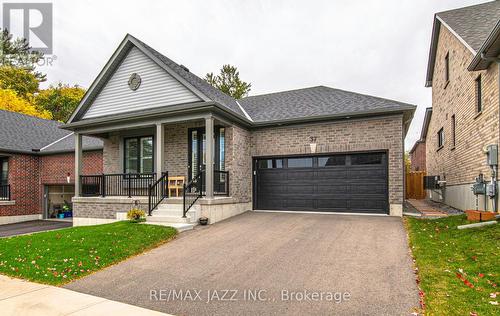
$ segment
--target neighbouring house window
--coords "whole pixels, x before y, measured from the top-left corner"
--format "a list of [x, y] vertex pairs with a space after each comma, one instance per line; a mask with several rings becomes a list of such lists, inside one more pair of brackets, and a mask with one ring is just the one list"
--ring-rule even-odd
[[456, 147], [455, 146], [456, 138], [455, 140], [456, 122], [455, 115], [452, 115], [451, 118], [451, 140], [452, 148]]
[[124, 146], [124, 157], [125, 161], [124, 166], [124, 173], [152, 173], [154, 169], [153, 166], [153, 136], [146, 136], [143, 137], [126, 138]]
[[481, 112], [482, 112], [482, 92], [481, 79], [481, 75], [480, 75], [476, 78], [475, 83], [476, 101], [476, 109], [478, 113]]
[[438, 149], [442, 147], [444, 144], [444, 129], [442, 128], [438, 131], [437, 135], [438, 145]]
[[8, 158], [4, 157], [5, 158], [0, 158], [0, 185], [7, 185], [8, 183]]
[[448, 52], [445, 57], [445, 82], [448, 82], [449, 80], [449, 52]]

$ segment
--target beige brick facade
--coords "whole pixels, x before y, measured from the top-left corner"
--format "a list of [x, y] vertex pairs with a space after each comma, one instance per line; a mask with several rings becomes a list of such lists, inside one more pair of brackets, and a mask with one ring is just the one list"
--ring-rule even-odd
[[293, 126], [260, 129], [252, 132], [251, 152], [253, 157], [262, 156], [304, 154], [310, 153], [310, 136], [316, 137], [317, 153], [334, 153], [379, 150], [388, 150], [389, 164], [389, 204], [403, 204], [403, 198], [403, 128], [402, 115], [362, 119], [353, 119], [346, 121], [341, 121]]
[[[403, 115], [386, 116], [321, 123], [264, 128], [251, 131], [235, 125], [226, 128], [225, 154], [226, 162], [226, 168], [230, 173], [230, 194], [237, 203], [248, 203], [252, 201], [252, 157], [279, 155], [310, 154], [310, 136], [317, 137], [317, 153], [332, 153], [383, 150], [388, 152], [389, 174], [389, 204], [394, 205], [401, 205], [403, 201]], [[165, 126], [165, 161], [164, 165], [170, 175], [182, 175], [187, 177], [188, 167], [188, 128], [198, 126], [203, 126], [203, 122], [198, 123], [192, 122]], [[120, 156], [119, 152], [121, 136], [112, 134], [104, 143], [104, 172], [121, 172]]]
[[[440, 175], [446, 182], [447, 186], [472, 183], [479, 172], [489, 176], [491, 172], [485, 162], [486, 158], [482, 150], [485, 145], [498, 143], [499, 135], [499, 79], [498, 67], [494, 62], [486, 71], [474, 72], [467, 71], [467, 67], [474, 56], [447, 28], [443, 26], [439, 35], [432, 87], [432, 115], [427, 134], [426, 145], [426, 162], [428, 175]], [[482, 86], [482, 113], [476, 112], [476, 102], [475, 79], [481, 74]], [[437, 133], [442, 127], [444, 131], [444, 146], [439, 149], [437, 142]], [[449, 53], [449, 83], [445, 81], [445, 55]], [[455, 145], [452, 140], [452, 115], [455, 115]]]
[[121, 158], [120, 151], [120, 143], [121, 139], [118, 132], [117, 134], [116, 132], [111, 134], [109, 138], [103, 139], [103, 173], [108, 174], [120, 173], [124, 171], [121, 169], [120, 156]]
[[249, 131], [237, 126], [233, 126], [228, 128], [226, 148], [226, 155], [227, 169], [230, 173], [230, 195], [240, 202], [248, 202], [252, 201], [252, 174], [251, 141], [251, 134]]

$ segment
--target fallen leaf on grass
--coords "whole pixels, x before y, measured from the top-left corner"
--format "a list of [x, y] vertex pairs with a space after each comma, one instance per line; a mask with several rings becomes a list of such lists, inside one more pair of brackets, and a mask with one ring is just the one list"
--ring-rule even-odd
[[471, 288], [474, 288], [474, 285], [471, 283], [464, 277], [459, 273], [456, 273], [457, 278], [458, 278], [466, 285]]

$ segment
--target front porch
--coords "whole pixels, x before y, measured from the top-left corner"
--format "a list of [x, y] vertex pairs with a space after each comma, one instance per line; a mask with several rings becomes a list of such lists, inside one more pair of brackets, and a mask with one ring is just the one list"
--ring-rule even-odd
[[[188, 120], [184, 118], [176, 120], [172, 118], [162, 122], [145, 122], [141, 124], [134, 123], [133, 126], [115, 126], [84, 130], [75, 133], [75, 172], [78, 180], [75, 184], [74, 212], [75, 226], [82, 225], [96, 224], [126, 219], [126, 212], [133, 208], [140, 208], [149, 215], [147, 220], [153, 222], [195, 224], [200, 216], [208, 216], [211, 223], [222, 219], [213, 210], [215, 205], [220, 205], [221, 213], [228, 213], [227, 208], [229, 203], [241, 212], [251, 209], [250, 198], [242, 200], [238, 193], [234, 196], [231, 188], [239, 188], [238, 180], [251, 182], [251, 178], [237, 180], [236, 187], [231, 182], [234, 162], [232, 158], [233, 148], [233, 126], [210, 114]], [[104, 139], [103, 160], [103, 174], [82, 175], [81, 148], [82, 135], [96, 136]]]

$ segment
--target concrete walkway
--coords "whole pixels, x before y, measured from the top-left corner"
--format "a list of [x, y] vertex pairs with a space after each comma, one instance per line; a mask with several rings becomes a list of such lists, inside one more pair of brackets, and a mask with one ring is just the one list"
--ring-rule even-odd
[[[210, 226], [198, 226], [193, 230], [181, 234], [169, 243], [123, 262], [68, 284], [66, 288], [176, 315], [410, 315], [418, 305], [418, 292], [404, 229], [401, 218], [385, 216], [363, 216], [319, 214], [264, 213], [248, 212]], [[334, 294], [337, 299], [331, 300], [330, 294]]]
[[408, 199], [407, 202], [421, 214], [425, 217], [435, 217], [435, 218], [448, 216], [448, 214], [444, 211], [430, 204], [427, 200], [423, 199], [418, 200], [414, 199]]
[[20, 235], [32, 233], [37, 232], [46, 231], [64, 228], [72, 227], [72, 221], [63, 221], [41, 220], [35, 220], [33, 221], [28, 221], [24, 222], [0, 225], [0, 237], [4, 237]]
[[166, 314], [149, 310], [126, 304], [113, 301], [95, 296], [84, 294], [61, 288], [15, 279], [0, 275], [0, 315], [5, 316], [44, 316], [63, 315], [82, 316], [86, 315], [93, 316], [127, 315], [148, 316], [157, 316]]

